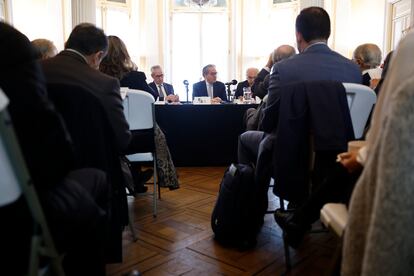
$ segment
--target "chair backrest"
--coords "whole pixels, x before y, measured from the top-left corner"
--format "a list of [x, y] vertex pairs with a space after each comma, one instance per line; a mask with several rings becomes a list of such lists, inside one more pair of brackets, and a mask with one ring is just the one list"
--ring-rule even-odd
[[[12, 167], [11, 161], [5, 144], [6, 142], [3, 137], [7, 134], [3, 132], [3, 126], [1, 129], [2, 131], [0, 137], [0, 176], [1, 174], [0, 183], [0, 207], [7, 205], [13, 202], [18, 199], [22, 192], [20, 187], [15, 173]], [[0, 88], [0, 113], [1, 123], [2, 125], [6, 116], [6, 108], [8, 104], [8, 98], [4, 94]]]
[[106, 250], [107, 260], [117, 262], [122, 259], [122, 226], [127, 224], [128, 218], [126, 195], [123, 175], [119, 159], [119, 155], [115, 141], [115, 134], [109, 122], [108, 116], [100, 100], [91, 92], [81, 86], [55, 83], [56, 84], [48, 84], [48, 95], [63, 118], [70, 134], [75, 148], [75, 155], [76, 163], [78, 168], [95, 168], [100, 169], [107, 173], [107, 180], [111, 187], [110, 211], [111, 213], [109, 225], [110, 229], [108, 242], [109, 244]]
[[376, 95], [374, 91], [370, 88], [366, 86], [360, 84], [348, 83], [343, 83], [346, 91], [348, 103], [349, 108], [355, 137], [357, 140], [363, 136], [366, 125], [372, 109], [376, 102]]
[[40, 228], [40, 231], [34, 232], [32, 236], [31, 247], [31, 252], [28, 271], [30, 275], [38, 275], [40, 270], [39, 261], [39, 256], [46, 256], [50, 258], [51, 262], [51, 267], [54, 271], [53, 275], [63, 275], [63, 270], [61, 264], [61, 259], [56, 249], [39, 200], [35, 189], [32, 182], [16, 137], [11, 120], [6, 109], [9, 101], [0, 88], [0, 186], [0, 207], [13, 203], [23, 194], [26, 200], [28, 208], [33, 218], [33, 221], [36, 226], [32, 229]]
[[124, 100], [124, 110], [125, 116], [129, 124], [131, 130], [135, 130], [150, 129], [154, 127], [155, 118], [154, 109], [154, 99], [152, 95], [145, 91], [139, 90], [128, 89], [126, 97]]

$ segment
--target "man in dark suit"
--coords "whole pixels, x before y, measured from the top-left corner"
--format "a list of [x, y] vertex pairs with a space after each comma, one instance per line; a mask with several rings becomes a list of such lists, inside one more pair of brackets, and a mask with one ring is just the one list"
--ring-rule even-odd
[[153, 89], [156, 99], [158, 98], [160, 101], [177, 102], [179, 101], [179, 97], [176, 95], [174, 95], [174, 90], [172, 85], [164, 82], [164, 75], [161, 66], [157, 65], [151, 67], [151, 77], [153, 78], [153, 82], [149, 83], [149, 86]]
[[213, 103], [218, 103], [222, 101], [227, 101], [225, 86], [223, 82], [217, 81], [217, 75], [216, 66], [212, 64], [204, 66], [202, 72], [205, 80], [198, 82], [193, 85], [193, 100], [195, 96], [196, 97], [210, 97]]
[[319, 7], [310, 7], [303, 9], [296, 19], [296, 37], [298, 48], [300, 54], [284, 60], [273, 65], [272, 71], [270, 75], [267, 106], [263, 111], [262, 128], [265, 131], [249, 131], [242, 134], [239, 139], [239, 162], [244, 163], [248, 163], [252, 162], [256, 163], [256, 172], [263, 170], [270, 171], [266, 168], [261, 168], [261, 165], [265, 167], [272, 163], [272, 158], [271, 154], [273, 145], [274, 135], [267, 135], [276, 132], [278, 123], [280, 96], [283, 91], [281, 87], [288, 84], [300, 81], [307, 81], [330, 80], [342, 82], [361, 83], [361, 76], [359, 68], [356, 64], [328, 48], [327, 41], [330, 35], [330, 21], [329, 16], [325, 10]]
[[115, 134], [117, 147], [120, 153], [127, 149], [130, 142], [131, 136], [128, 125], [123, 112], [122, 100], [120, 94], [120, 88], [118, 80], [103, 73], [98, 70], [100, 63], [107, 52], [108, 46], [107, 38], [104, 32], [92, 24], [86, 23], [82, 23], [75, 27], [69, 37], [65, 45], [65, 50], [61, 52], [53, 58], [43, 61], [42, 64], [46, 78], [47, 84], [60, 84], [77, 85], [83, 87], [93, 93], [102, 103]]
[[352, 60], [357, 63], [362, 73], [362, 84], [372, 88], [373, 89], [375, 88], [381, 77], [382, 69], [379, 67], [381, 63], [382, 57], [382, 53], [379, 47], [375, 44], [370, 43], [366, 43], [361, 45], [359, 45], [354, 51]]
[[246, 71], [246, 80], [238, 83], [235, 94], [235, 98], [238, 98], [243, 96], [243, 88], [247, 88], [252, 86], [254, 81], [256, 78], [259, 72], [260, 71], [256, 68], [248, 68]]

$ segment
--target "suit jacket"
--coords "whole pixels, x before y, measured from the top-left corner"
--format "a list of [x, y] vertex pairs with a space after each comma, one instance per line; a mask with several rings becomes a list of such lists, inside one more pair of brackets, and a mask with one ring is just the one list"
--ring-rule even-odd
[[279, 112], [280, 96], [283, 91], [281, 86], [300, 81], [307, 81], [330, 80], [342, 82], [357, 83], [361, 83], [361, 74], [360, 70], [356, 64], [332, 50], [325, 44], [314, 44], [309, 47], [303, 52], [290, 58], [277, 63], [273, 67], [269, 82], [267, 107], [263, 111], [262, 127], [265, 132], [271, 132], [277, 128]]
[[[165, 91], [167, 95], [174, 95], [174, 90], [172, 85], [164, 82], [163, 85]], [[151, 87], [154, 92], [155, 98], [156, 100], [159, 96], [159, 93], [156, 84], [154, 82], [150, 82], [152, 83], [149, 83], [149, 87]]]
[[101, 102], [106, 112], [116, 137], [116, 143], [119, 153], [126, 149], [130, 141], [131, 135], [128, 124], [124, 115], [122, 101], [120, 94], [120, 89], [118, 80], [90, 67], [83, 58], [78, 54], [67, 50], [66, 49], [53, 58], [43, 61], [42, 64], [46, 79], [47, 84], [58, 84], [77, 85], [93, 93]]
[[[277, 130], [273, 156], [274, 176], [278, 183], [274, 188], [275, 194], [290, 201], [302, 202], [307, 198], [309, 190], [309, 158], [310, 134], [313, 138], [313, 151], [315, 152], [314, 179], [323, 179], [329, 168], [335, 164], [336, 154], [347, 150], [347, 142], [354, 139], [354, 135], [345, 90], [341, 82], [329, 81], [317, 81], [315, 82], [299, 82], [284, 86], [280, 99], [280, 109], [279, 124]], [[313, 183], [316, 187], [319, 183]]]
[[248, 87], [249, 87], [248, 81], [246, 80], [242, 82], [240, 82], [238, 83], [234, 97], [237, 98], [241, 96], [243, 96], [243, 88]]
[[[207, 97], [208, 95], [206, 84], [205, 80], [198, 82], [193, 85], [193, 100], [194, 98], [195, 97]], [[220, 82], [221, 81], [217, 81], [213, 83], [213, 97], [220, 97], [223, 101], [227, 101], [226, 92], [224, 83]]]
[[107, 182], [110, 186], [109, 221], [108, 227], [109, 231], [106, 241], [106, 257], [108, 262], [118, 262], [122, 261], [122, 230], [123, 226], [128, 224], [128, 213], [124, 180], [124, 176], [122, 172], [119, 160], [119, 154], [116, 149], [115, 136], [104, 108], [99, 98], [85, 88], [76, 85], [58, 84], [48, 84], [48, 92], [56, 107], [62, 115], [73, 140], [75, 147], [75, 157], [77, 168], [96, 168], [105, 172]]
[[254, 96], [257, 96], [262, 99], [268, 94], [269, 78], [269, 73], [267, 70], [263, 69], [258, 73], [258, 74], [252, 86], [252, 92]]
[[149, 93], [156, 99], [156, 90], [154, 90], [147, 84], [146, 80], [146, 76], [144, 72], [138, 71], [131, 71], [123, 77], [120, 81], [121, 88], [122, 87], [127, 87], [131, 89], [136, 89], [145, 91]]

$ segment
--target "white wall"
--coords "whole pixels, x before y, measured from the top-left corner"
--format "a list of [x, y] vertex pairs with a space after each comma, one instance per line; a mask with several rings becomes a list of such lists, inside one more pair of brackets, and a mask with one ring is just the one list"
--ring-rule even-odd
[[22, 32], [31, 40], [39, 38], [45, 38], [54, 42], [58, 50], [62, 50], [65, 41], [64, 14], [63, 7], [65, 1], [49, 0], [13, 0], [11, 7], [12, 22], [13, 26]]
[[325, 6], [331, 17], [332, 23], [332, 35], [330, 40], [330, 44], [332, 48], [348, 58], [352, 57], [353, 50], [359, 45], [365, 43], [373, 43], [378, 45], [383, 51], [385, 47], [384, 43], [385, 25], [386, 17], [385, 19], [386, 0], [332, 0], [330, 1], [326, 1]]

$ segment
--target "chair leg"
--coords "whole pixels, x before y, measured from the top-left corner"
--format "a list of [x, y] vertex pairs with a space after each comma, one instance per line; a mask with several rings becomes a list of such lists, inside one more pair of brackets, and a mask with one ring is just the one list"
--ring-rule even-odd
[[[282, 235], [283, 239], [283, 245], [284, 249], [285, 259], [286, 272], [288, 272], [290, 271], [292, 266], [291, 265], [290, 255], [289, 246], [286, 239], [286, 233], [283, 231]], [[281, 210], [285, 210], [284, 199], [280, 197], [279, 198], [279, 205]]]
[[284, 199], [280, 197], [279, 198], [279, 206], [281, 210], [285, 210]]
[[291, 264], [290, 255], [289, 246], [286, 239], [286, 235], [284, 231], [283, 234], [283, 245], [284, 249], [285, 259], [286, 272], [289, 272], [291, 269]]
[[130, 231], [132, 235], [133, 240], [135, 243], [138, 239], [136, 231], [133, 225], [134, 220], [133, 219], [133, 211], [130, 210], [130, 208], [128, 208], [128, 224]]
[[156, 157], [154, 153], [154, 166], [153, 164], [154, 170], [153, 168], [154, 173], [153, 180], [154, 178], [153, 197], [153, 217], [156, 217], [157, 215], [157, 176], [156, 161]]
[[161, 199], [161, 188], [159, 184], [158, 187], [158, 199]]

